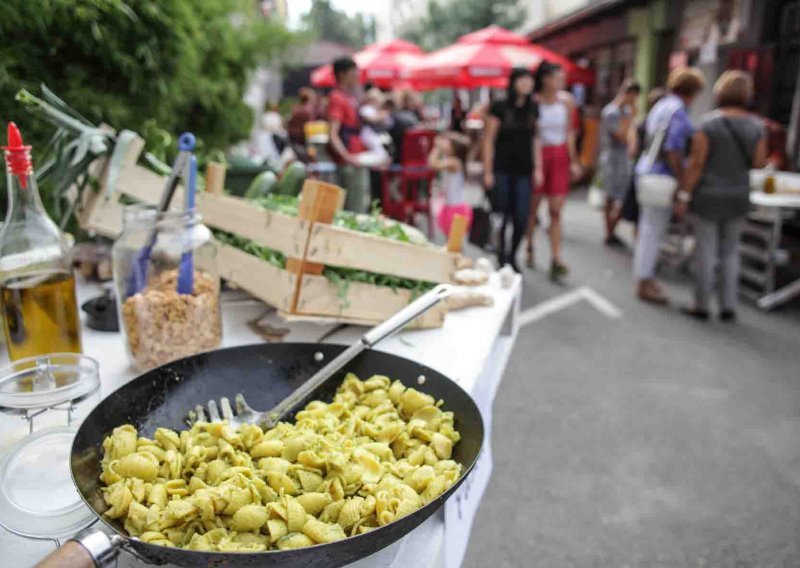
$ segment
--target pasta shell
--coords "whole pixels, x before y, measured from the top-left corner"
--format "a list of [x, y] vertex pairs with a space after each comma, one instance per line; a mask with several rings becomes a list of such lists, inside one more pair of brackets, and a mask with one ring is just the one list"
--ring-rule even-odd
[[347, 538], [341, 526], [337, 524], [331, 524], [325, 523], [311, 517], [305, 524], [302, 529], [304, 534], [317, 543], [328, 543]]
[[234, 514], [230, 522], [231, 528], [237, 531], [256, 531], [266, 524], [268, 518], [268, 514], [265, 508], [259, 505], [251, 504], [242, 507]]

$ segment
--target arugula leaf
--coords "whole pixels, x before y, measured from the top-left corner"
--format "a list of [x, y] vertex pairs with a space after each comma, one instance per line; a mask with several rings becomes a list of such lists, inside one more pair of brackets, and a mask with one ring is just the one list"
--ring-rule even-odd
[[[392, 288], [395, 292], [399, 289], [410, 290], [413, 298], [435, 286], [434, 283], [416, 280], [344, 267], [326, 266], [323, 271], [323, 276], [337, 287], [337, 297], [344, 309], [350, 306], [348, 298], [350, 283], [363, 283]], [[282, 253], [258, 244], [253, 241], [234, 234], [214, 229], [213, 234], [218, 241], [241, 250], [275, 266], [284, 269], [286, 264], [286, 256]]]

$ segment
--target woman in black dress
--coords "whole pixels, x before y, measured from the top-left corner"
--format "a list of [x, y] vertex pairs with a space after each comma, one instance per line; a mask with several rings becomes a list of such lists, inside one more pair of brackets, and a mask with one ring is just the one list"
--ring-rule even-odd
[[[486, 118], [483, 145], [484, 187], [490, 192], [494, 210], [503, 214], [503, 221], [497, 254], [499, 265], [509, 264], [518, 272], [516, 253], [526, 230], [533, 188], [541, 178], [540, 145], [538, 139], [536, 125], [538, 114], [536, 104], [532, 97], [534, 82], [533, 74], [528, 69], [514, 69], [509, 76], [506, 100], [493, 102]], [[507, 242], [506, 229], [510, 220], [513, 228], [511, 242]]]

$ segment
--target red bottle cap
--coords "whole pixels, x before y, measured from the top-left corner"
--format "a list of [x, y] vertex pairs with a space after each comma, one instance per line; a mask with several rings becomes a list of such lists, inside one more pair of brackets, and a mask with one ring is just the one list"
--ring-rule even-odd
[[30, 156], [30, 152], [31, 146], [24, 145], [21, 133], [14, 122], [9, 122], [7, 130], [7, 137], [8, 145], [2, 147], [6, 152], [6, 161], [8, 165], [8, 169], [11, 174], [17, 176], [23, 188], [26, 186], [26, 181], [25, 176], [32, 171], [32, 166]]

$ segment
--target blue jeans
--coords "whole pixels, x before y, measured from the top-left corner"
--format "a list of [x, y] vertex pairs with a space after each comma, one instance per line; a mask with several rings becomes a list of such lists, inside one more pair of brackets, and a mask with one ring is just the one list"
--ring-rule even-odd
[[[527, 227], [530, 211], [532, 192], [531, 176], [505, 173], [501, 172], [495, 172], [495, 186], [492, 191], [492, 203], [495, 211], [504, 215], [499, 243], [498, 258], [501, 264], [507, 262], [514, 262], [517, 249], [523, 238]], [[507, 240], [506, 229], [510, 219], [513, 228], [510, 246]]]

